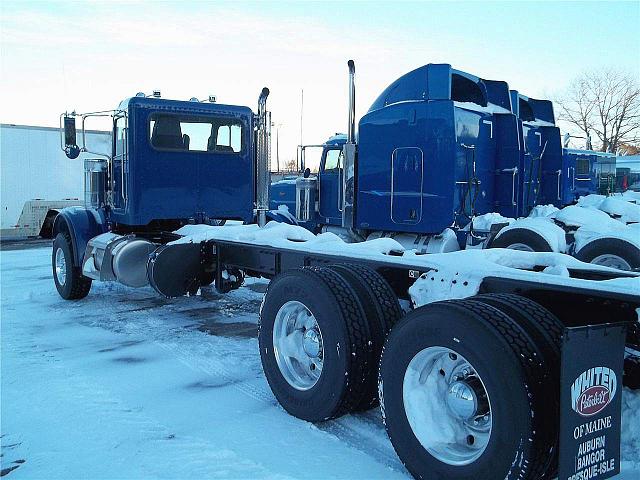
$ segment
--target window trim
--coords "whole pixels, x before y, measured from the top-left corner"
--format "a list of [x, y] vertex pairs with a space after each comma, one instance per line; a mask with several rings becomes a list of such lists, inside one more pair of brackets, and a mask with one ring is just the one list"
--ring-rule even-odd
[[[246, 153], [245, 134], [247, 130], [245, 122], [241, 119], [235, 116], [213, 115], [189, 113], [163, 112], [165, 111], [157, 110], [148, 114], [146, 119], [147, 131], [147, 142], [151, 149], [160, 152], [165, 152], [194, 154], [239, 156]], [[209, 117], [213, 119], [225, 119], [236, 120], [241, 129], [241, 138], [240, 144], [241, 148], [239, 152], [199, 150], [191, 150], [168, 148], [164, 148], [156, 147], [152, 141], [152, 135], [151, 122], [153, 116], [158, 114], [163, 116], [188, 117]], [[190, 122], [193, 123], [207, 123], [205, 122]]]

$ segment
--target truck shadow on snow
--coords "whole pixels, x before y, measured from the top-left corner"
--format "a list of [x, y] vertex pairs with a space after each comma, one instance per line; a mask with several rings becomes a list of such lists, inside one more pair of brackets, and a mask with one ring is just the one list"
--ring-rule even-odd
[[8, 463], [5, 459], [5, 455], [12, 453], [12, 450], [20, 446], [23, 442], [6, 443], [6, 435], [4, 434], [0, 436], [1, 450], [0, 457], [1, 461], [0, 462], [2, 466], [0, 470], [0, 477], [3, 477], [7, 475], [17, 469], [27, 461], [24, 459], [18, 459]]
[[144, 342], [143, 340], [129, 340], [131, 341], [127, 341], [121, 342], [112, 347], [104, 348], [97, 351], [100, 353], [105, 353], [112, 352], [120, 350], [137, 345], [138, 345]]
[[241, 338], [256, 338], [258, 333], [258, 328], [255, 323], [245, 322], [226, 322], [224, 323], [216, 322], [214, 318], [213, 320], [206, 320], [197, 326], [197, 330], [212, 335], [217, 336]]

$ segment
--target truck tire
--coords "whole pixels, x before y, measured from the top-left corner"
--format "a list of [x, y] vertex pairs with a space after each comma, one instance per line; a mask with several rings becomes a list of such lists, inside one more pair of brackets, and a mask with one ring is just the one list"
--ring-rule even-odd
[[91, 288], [92, 280], [82, 274], [80, 268], [73, 265], [73, 261], [72, 246], [70, 238], [64, 233], [59, 233], [56, 237], [53, 243], [52, 258], [52, 270], [54, 282], [59, 295], [66, 300], [74, 300], [81, 299], [87, 296]]
[[[484, 294], [469, 298], [469, 301], [478, 301], [496, 308], [519, 324], [530, 338], [533, 344], [539, 348], [543, 370], [540, 380], [539, 388], [547, 400], [545, 404], [547, 411], [543, 414], [553, 424], [553, 419], [559, 418], [561, 345], [564, 325], [557, 317], [539, 304], [525, 297], [513, 294]], [[551, 436], [549, 441], [553, 446], [553, 451], [547, 471], [548, 476], [543, 478], [555, 478], [558, 466], [558, 447], [559, 437], [557, 428], [551, 427], [548, 431]]]
[[363, 400], [366, 395], [366, 381], [372, 368], [370, 337], [366, 315], [357, 293], [341, 275], [326, 267], [306, 267], [299, 269], [289, 270], [278, 275], [270, 282], [261, 308], [258, 338], [263, 369], [271, 389], [279, 402], [287, 412], [304, 420], [315, 422], [337, 417], [354, 410]]
[[596, 239], [588, 243], [579, 250], [575, 256], [577, 259], [587, 263], [591, 263], [627, 271], [640, 268], [640, 248], [632, 243], [618, 238], [605, 237]]
[[378, 366], [383, 346], [387, 336], [395, 324], [399, 321], [403, 314], [396, 295], [385, 279], [373, 269], [363, 266], [349, 264], [351, 265], [331, 265], [330, 268], [340, 274], [356, 292], [364, 308], [368, 324], [372, 344], [371, 361], [373, 366], [369, 371], [369, 375], [365, 387], [365, 395], [360, 404], [356, 406], [355, 411], [365, 411], [376, 407], [378, 403], [377, 385], [378, 381]]
[[543, 236], [527, 228], [514, 228], [496, 236], [487, 248], [506, 248], [515, 250], [537, 252], [552, 252], [553, 248]]
[[[498, 478], [515, 479], [543, 479], [552, 453], [543, 413], [545, 398], [529, 386], [538, 382], [539, 366], [534, 362], [535, 348], [515, 321], [495, 308], [477, 301], [456, 300], [429, 304], [410, 312], [394, 329], [389, 336], [382, 355], [379, 384], [382, 414], [388, 434], [397, 453], [407, 468], [415, 477], [436, 480], [462, 480]], [[476, 420], [471, 430], [467, 425]]]

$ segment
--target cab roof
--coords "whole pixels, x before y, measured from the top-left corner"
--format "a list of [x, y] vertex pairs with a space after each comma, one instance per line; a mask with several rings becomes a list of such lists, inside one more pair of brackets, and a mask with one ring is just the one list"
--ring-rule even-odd
[[167, 99], [165, 98], [134, 96], [121, 101], [118, 110], [126, 110], [130, 108], [146, 108], [162, 110], [192, 111], [195, 113], [217, 113], [222, 112], [241, 115], [248, 115], [253, 113], [250, 107], [215, 103], [177, 100]]

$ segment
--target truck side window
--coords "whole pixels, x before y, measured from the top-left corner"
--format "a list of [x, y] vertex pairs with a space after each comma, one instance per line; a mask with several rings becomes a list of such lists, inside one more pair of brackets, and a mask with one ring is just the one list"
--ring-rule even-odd
[[205, 116], [180, 115], [159, 113], [151, 114], [149, 122], [149, 138], [152, 146], [157, 149], [164, 150], [189, 151], [217, 153], [239, 153], [242, 149], [242, 137], [243, 131], [241, 121], [231, 118], [225, 118]]
[[577, 158], [579, 159], [576, 159], [576, 174], [579, 175], [586, 175], [590, 174], [590, 163], [588, 159], [581, 158]]
[[217, 135], [214, 149], [219, 151], [238, 152], [241, 150], [241, 126], [238, 124], [224, 125], [220, 125], [217, 130]]
[[479, 85], [470, 79], [458, 74], [452, 74], [451, 93], [451, 100], [461, 102], [468, 102], [475, 103], [481, 106], [487, 106], [487, 102], [484, 93]]
[[325, 160], [324, 168], [324, 172], [329, 173], [337, 173], [342, 167], [342, 149], [333, 149], [331, 150], [327, 150]]
[[125, 144], [126, 134], [125, 136], [126, 118], [123, 116], [116, 118], [114, 132], [114, 150], [115, 156], [119, 156], [123, 154], [125, 150]]

